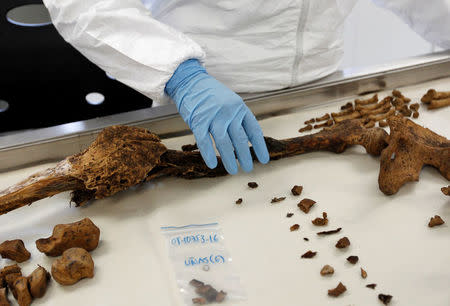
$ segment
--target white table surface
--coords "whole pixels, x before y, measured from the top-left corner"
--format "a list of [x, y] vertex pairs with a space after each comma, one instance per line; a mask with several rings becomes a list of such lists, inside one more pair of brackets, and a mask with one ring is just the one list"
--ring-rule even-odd
[[[272, 162], [267, 165], [256, 164], [253, 172], [213, 179], [187, 180], [175, 178], [163, 178], [94, 203], [86, 208], [69, 207], [69, 193], [63, 193], [0, 217], [0, 240], [22, 238], [32, 255], [31, 260], [21, 265], [25, 274], [29, 274], [39, 263], [49, 270], [54, 259], [38, 252], [34, 244], [35, 239], [49, 236], [54, 225], [76, 221], [88, 216], [101, 228], [101, 242], [92, 255], [95, 262], [95, 278], [81, 281], [74, 286], [64, 287], [52, 281], [45, 298], [36, 300], [32, 305], [138, 305], [177, 306], [182, 304], [160, 226], [218, 222], [225, 236], [225, 243], [248, 296], [247, 301], [228, 305], [302, 305], [381, 305], [377, 298], [378, 292], [394, 295], [391, 305], [422, 305], [450, 306], [450, 197], [445, 197], [439, 190], [450, 183], [434, 169], [428, 167], [422, 170], [419, 182], [407, 183], [396, 195], [386, 196], [379, 191], [377, 182], [380, 160], [364, 153], [364, 149], [355, 147], [341, 154], [317, 152]], [[277, 138], [298, 136], [298, 130], [306, 119], [337, 110], [344, 100], [333, 104], [260, 121], [265, 135]], [[418, 122], [446, 137], [450, 137], [450, 108], [429, 112], [421, 106]], [[401, 89], [403, 93], [417, 102], [427, 89], [450, 90], [450, 78]], [[53, 165], [46, 164], [0, 174], [0, 190], [37, 171]], [[318, 201], [307, 216], [296, 205], [304, 196]], [[170, 148], [179, 149], [182, 144], [193, 143], [192, 135], [163, 141]], [[337, 298], [327, 297], [327, 290], [335, 287], [341, 280], [349, 291]], [[330, 221], [328, 226], [321, 228], [313, 226], [310, 220], [321, 215], [322, 211], [327, 211]], [[350, 237], [351, 245], [348, 250], [342, 251], [333, 247], [337, 240], [344, 236]], [[318, 272], [325, 263], [332, 265], [336, 272], [332, 277], [322, 278]], [[429, 228], [426, 223], [436, 214], [440, 215], [447, 223], [439, 227]], [[342, 227], [341, 234], [319, 237], [314, 232]], [[301, 197], [291, 196], [290, 189], [295, 184], [305, 186]], [[318, 251], [318, 255], [312, 259], [300, 259], [300, 255], [308, 250]], [[345, 260], [350, 255], [358, 255], [360, 260], [354, 267]], [[270, 199], [275, 196], [286, 196], [287, 200], [271, 206]], [[290, 232], [289, 227], [296, 222], [301, 225], [299, 232]], [[252, 190], [247, 187], [249, 180], [258, 182], [259, 188]], [[360, 275], [360, 266], [367, 270], [368, 276], [364, 281]], [[367, 283], [377, 283], [376, 291], [366, 288]], [[240, 196], [244, 200], [240, 206], [233, 204]], [[12, 263], [8, 260], [0, 259], [1, 266]], [[293, 218], [286, 218], [286, 212], [294, 212]]]

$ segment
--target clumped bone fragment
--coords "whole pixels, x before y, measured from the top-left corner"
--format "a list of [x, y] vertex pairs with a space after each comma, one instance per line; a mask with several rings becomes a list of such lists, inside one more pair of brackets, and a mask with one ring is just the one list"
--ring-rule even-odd
[[320, 272], [321, 275], [324, 276], [326, 275], [330, 275], [334, 274], [334, 269], [333, 267], [329, 265], [324, 265], [326, 266], [323, 266]]
[[450, 196], [450, 185], [446, 187], [442, 187], [441, 190], [444, 195]]
[[[113, 195], [134, 185], [164, 176], [174, 176], [190, 179], [222, 176], [228, 174], [219, 159], [219, 165], [214, 169], [209, 169], [204, 162], [199, 152], [185, 152], [167, 149], [160, 141], [158, 136], [144, 129], [125, 126], [113, 126], [104, 129], [86, 151], [68, 157], [53, 167], [35, 174], [23, 181], [5, 190], [0, 192], [0, 215], [47, 197], [66, 191], [72, 191], [72, 200], [77, 205], [81, 205], [92, 199], [99, 199]], [[377, 128], [365, 129], [361, 120], [350, 120], [314, 134], [281, 140], [265, 137], [271, 160], [289, 157], [315, 151], [328, 151], [340, 154], [352, 145], [363, 145], [369, 154], [377, 156], [387, 146], [388, 134], [382, 129]], [[254, 158], [254, 153], [251, 149]]]
[[438, 215], [433, 216], [435, 217], [430, 218], [430, 220], [428, 224], [429, 227], [432, 227], [441, 225], [445, 223], [443, 219]]
[[303, 190], [303, 186], [295, 185], [294, 186], [291, 190], [291, 193], [296, 196], [302, 195], [301, 194]]
[[344, 293], [347, 289], [344, 285], [340, 282], [336, 288], [328, 290], [328, 295], [330, 296], [337, 297]]
[[88, 251], [92, 251], [98, 246], [100, 235], [100, 229], [88, 218], [86, 218], [76, 222], [68, 224], [59, 224], [54, 227], [52, 236], [48, 238], [43, 238], [36, 241], [36, 245], [39, 251], [49, 256], [59, 256], [66, 250], [75, 247], [83, 248]]
[[47, 289], [47, 286], [49, 281], [51, 277], [49, 272], [44, 268], [40, 266], [39, 266], [27, 277], [29, 290], [33, 298], [40, 298], [44, 296]]
[[18, 302], [19, 306], [26, 306], [31, 305], [33, 299], [30, 292], [28, 288], [28, 281], [26, 277], [21, 276], [16, 279], [13, 284], [15, 295], [14, 295]]
[[1, 244], [0, 245], [0, 254], [2, 258], [7, 258], [15, 261], [19, 263], [23, 262], [29, 259], [31, 256], [30, 252], [25, 248], [23, 241], [19, 239], [14, 239], [16, 240], [9, 240], [5, 241]]
[[85, 249], [79, 248], [72, 248], [67, 250], [63, 253], [61, 258], [56, 259], [52, 265], [51, 274], [55, 281], [62, 285], [72, 285], [76, 283], [80, 280], [84, 278], [94, 278], [94, 263], [91, 256]]
[[323, 218], [320, 218], [318, 217], [311, 221], [312, 223], [313, 224], [317, 226], [324, 226], [328, 224], [328, 222], [327, 213], [325, 212], [322, 213]]
[[383, 150], [381, 154], [381, 162], [379, 176], [379, 187], [381, 191], [387, 195], [395, 194], [406, 182], [419, 180], [419, 175], [423, 166], [429, 165], [437, 168], [442, 175], [448, 180], [450, 180], [450, 141], [426, 128], [422, 127], [407, 119], [400, 116], [395, 116], [388, 118], [391, 133], [388, 147]]
[[339, 239], [335, 246], [340, 249], [346, 248], [351, 244], [349, 239], [346, 237], [342, 237], [344, 238]]
[[0, 272], [0, 288], [6, 286], [6, 276], [10, 274], [17, 274], [18, 276], [22, 276], [21, 269], [17, 264], [13, 264], [13, 265], [6, 266], [1, 269]]
[[10, 303], [8, 299], [7, 293], [7, 288], [1, 288], [0, 286], [0, 306], [10, 306]]
[[315, 201], [311, 199], [305, 198], [306, 199], [302, 199], [297, 205], [301, 211], [302, 210], [304, 213], [308, 213], [312, 206], [316, 203]]

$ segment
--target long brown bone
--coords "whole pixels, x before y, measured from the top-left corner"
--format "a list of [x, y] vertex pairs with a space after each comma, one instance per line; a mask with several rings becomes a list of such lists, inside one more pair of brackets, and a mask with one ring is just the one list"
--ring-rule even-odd
[[[219, 165], [214, 169], [210, 169], [205, 165], [199, 152], [185, 152], [167, 149], [160, 141], [158, 137], [147, 130], [134, 127], [120, 126], [113, 126], [103, 130], [92, 144], [85, 151], [67, 158], [59, 163], [54, 167], [38, 173], [0, 193], [0, 215], [42, 199], [64, 191], [72, 190], [72, 201], [80, 205], [92, 199], [99, 199], [110, 196], [131, 186], [163, 176], [174, 176], [190, 179], [222, 176], [227, 174], [219, 158]], [[268, 149], [272, 160], [288, 157], [314, 151], [324, 150], [339, 153], [343, 152], [349, 145], [363, 145], [369, 154], [378, 155], [387, 145], [388, 134], [381, 128], [365, 129], [360, 120], [350, 120], [341, 124], [314, 134], [282, 140], [277, 140], [269, 137], [265, 138]]]
[[391, 132], [389, 140], [389, 145], [381, 154], [381, 161], [379, 177], [379, 187], [382, 192], [388, 195], [395, 194], [406, 182], [419, 180], [419, 175], [423, 166], [428, 165], [435, 167], [448, 180], [450, 180], [450, 141], [444, 137], [416, 124], [410, 120], [397, 115], [387, 118]]

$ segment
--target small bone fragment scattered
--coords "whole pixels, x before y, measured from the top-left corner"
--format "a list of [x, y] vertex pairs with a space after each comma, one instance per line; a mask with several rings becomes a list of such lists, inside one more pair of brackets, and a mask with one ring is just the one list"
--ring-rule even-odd
[[2, 258], [7, 258], [15, 261], [19, 263], [23, 262], [29, 259], [31, 255], [27, 249], [26, 249], [22, 240], [18, 239], [14, 240], [9, 240], [5, 241], [1, 244], [0, 245], [0, 254]]
[[295, 214], [291, 213], [287, 213], [286, 217], [289, 218], [290, 218]]
[[340, 249], [347, 248], [350, 244], [350, 242], [348, 238], [346, 237], [342, 237], [344, 238], [339, 239], [335, 246]]
[[450, 196], [450, 185], [446, 187], [442, 187], [441, 190], [444, 195]]
[[347, 290], [345, 286], [340, 282], [336, 288], [328, 290], [328, 295], [330, 296], [337, 297], [339, 296]]
[[291, 193], [296, 196], [298, 196], [302, 193], [303, 187], [304, 186], [295, 185], [294, 186], [291, 190]]
[[314, 129], [316, 129], [324, 127], [329, 127], [333, 125], [334, 123], [334, 122], [331, 118], [329, 121], [328, 119], [325, 123], [319, 124], [314, 125]]
[[198, 150], [198, 147], [196, 143], [192, 144], [181, 145], [183, 146], [181, 148], [183, 152], [190, 152]]
[[384, 120], [382, 120], [378, 122], [378, 124], [380, 128], [387, 127], [388, 125], [388, 123]]
[[44, 296], [47, 289], [47, 286], [49, 281], [51, 277], [49, 272], [44, 268], [40, 266], [39, 266], [27, 277], [28, 281], [28, 286], [31, 294], [33, 298], [40, 298]]
[[327, 213], [325, 212], [322, 213], [323, 217], [324, 218], [314, 218], [316, 219], [312, 220], [312, 224], [316, 225], [317, 226], [324, 226], [328, 224]]
[[389, 195], [395, 194], [406, 182], [419, 180], [419, 175], [422, 169], [426, 164], [434, 167], [448, 180], [450, 180], [450, 141], [426, 128], [420, 126], [408, 119], [398, 116], [388, 118], [390, 130], [390, 137], [389, 144], [381, 153], [379, 178], [378, 179], [380, 189], [384, 194]]
[[450, 92], [438, 92], [434, 89], [429, 89], [425, 95], [421, 98], [421, 101], [426, 104], [432, 103], [430, 102], [433, 100], [438, 100], [443, 99], [450, 98]]
[[302, 239], [305, 241], [309, 241], [309, 238], [305, 237]]
[[308, 124], [308, 125], [298, 130], [299, 134], [300, 133], [307, 131], [311, 131], [313, 128], [314, 127], [310, 124]]
[[390, 295], [380, 294], [379, 293], [378, 298], [384, 305], [388, 305], [390, 302], [392, 298], [392, 296]]
[[19, 277], [15, 280], [13, 285], [16, 296], [15, 296], [19, 305], [20, 306], [27, 306], [31, 304], [32, 302], [32, 297], [29, 291], [28, 286], [28, 282], [26, 277], [20, 276], [22, 277]]
[[306, 198], [299, 202], [297, 206], [305, 213], [308, 213], [313, 205], [317, 202], [314, 202], [316, 201]]
[[426, 109], [431, 110], [441, 108], [448, 106], [450, 106], [450, 98], [445, 98], [447, 99], [433, 100], [428, 104], [428, 108]]
[[329, 235], [333, 234], [338, 233], [340, 232], [342, 228], [338, 228], [334, 230], [324, 231], [318, 232], [317, 235]]
[[364, 100], [356, 99], [355, 101], [355, 105], [365, 105], [372, 104], [378, 102], [378, 96], [376, 93], [375, 95], [368, 99]]
[[53, 278], [60, 284], [65, 286], [68, 285], [72, 285], [76, 283], [80, 280], [84, 278], [94, 278], [94, 263], [91, 256], [85, 249], [79, 248], [70, 248], [63, 253], [61, 258], [56, 259], [52, 265], [51, 273]]
[[441, 225], [445, 223], [443, 219], [438, 215], [433, 216], [435, 217], [430, 218], [430, 220], [428, 224], [429, 227], [432, 227]]
[[255, 182], [248, 182], [248, 187], [254, 189], [258, 187], [258, 184]]
[[291, 233], [292, 231], [296, 231], [300, 228], [299, 224], [295, 224], [291, 226], [290, 229]]
[[374, 283], [366, 285], [366, 287], [371, 289], [375, 289], [376, 286], [378, 286]]
[[316, 256], [317, 252], [314, 252], [310, 250], [308, 251], [302, 255], [301, 254], [301, 258], [308, 258], [306, 259], [312, 258]]
[[399, 98], [403, 100], [407, 103], [411, 101], [411, 99], [404, 96], [399, 90], [395, 89], [392, 91], [392, 95], [395, 97]]
[[321, 117], [315, 118], [315, 121], [318, 122], [330, 119], [330, 114], [326, 113], [328, 114], [326, 114]]
[[36, 245], [39, 251], [49, 256], [60, 256], [65, 250], [76, 247], [85, 249], [87, 251], [92, 251], [98, 246], [100, 235], [100, 229], [88, 218], [86, 218], [76, 222], [67, 224], [59, 224], [54, 227], [52, 236], [48, 238], [43, 238], [36, 241]]
[[239, 205], [244, 201], [242, 200], [244, 199], [240, 198], [234, 202], [236, 203], [235, 204]]
[[334, 269], [333, 267], [329, 265], [324, 265], [320, 272], [320, 274], [323, 276], [328, 275], [332, 275], [334, 273]]
[[1, 288], [0, 286], [0, 306], [10, 306], [10, 303], [8, 299], [7, 292], [7, 288]]
[[217, 290], [210, 285], [206, 285], [202, 282], [195, 279], [193, 279], [188, 283], [197, 289], [194, 291], [202, 297], [197, 297], [192, 300], [194, 304], [205, 304], [208, 302], [217, 302], [219, 303], [223, 301], [226, 297], [227, 293], [223, 291], [218, 292]]
[[367, 277], [367, 272], [362, 268], [360, 268], [361, 272], [361, 277], [364, 279], [368, 278]]
[[347, 259], [347, 261], [351, 263], [352, 264], [356, 264], [359, 260], [358, 256], [357, 256], [351, 255], [353, 256], [349, 256]]
[[272, 197], [271, 203], [277, 203], [282, 201], [286, 199], [286, 197], [274, 197], [273, 199]]
[[419, 112], [415, 111], [413, 113], [413, 118], [417, 119], [419, 116]]
[[315, 119], [313, 118], [304, 122], [305, 125], [309, 125], [313, 123], [315, 123]]

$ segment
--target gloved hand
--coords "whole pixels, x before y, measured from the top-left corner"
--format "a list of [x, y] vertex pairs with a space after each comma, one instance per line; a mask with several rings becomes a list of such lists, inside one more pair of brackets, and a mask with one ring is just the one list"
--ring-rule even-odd
[[269, 161], [269, 155], [260, 126], [252, 113], [239, 96], [214, 78], [210, 76], [196, 59], [191, 59], [180, 64], [166, 85], [165, 91], [176, 104], [178, 110], [183, 119], [190, 127], [194, 135], [201, 154], [207, 166], [214, 169], [217, 165], [217, 160], [210, 133], [214, 139], [216, 147], [220, 154], [226, 170], [231, 174], [237, 174], [238, 168], [234, 152], [235, 152], [240, 165], [244, 171], [249, 172], [253, 167], [252, 159], [249, 148], [248, 141], [252, 143], [254, 150], [259, 161], [264, 164]]

